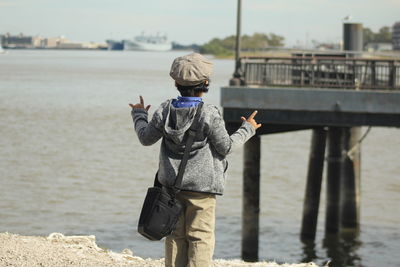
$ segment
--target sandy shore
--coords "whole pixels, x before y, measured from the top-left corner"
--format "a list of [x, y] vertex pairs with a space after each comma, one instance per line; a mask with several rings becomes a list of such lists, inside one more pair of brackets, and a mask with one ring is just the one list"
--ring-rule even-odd
[[[95, 241], [95, 236], [65, 236], [59, 233], [55, 233], [51, 234], [47, 237], [27, 236], [23, 236], [7, 233], [0, 233], [0, 266], [47, 266], [51, 267], [66, 266], [145, 266], [159, 267], [164, 266], [164, 259], [143, 259], [133, 255], [131, 251], [127, 249], [119, 253], [117, 253], [99, 248]], [[214, 267], [236, 267], [253, 266], [276, 267], [319, 267], [313, 263], [289, 264], [284, 264], [280, 265], [272, 262], [246, 263], [239, 260], [214, 260]]]

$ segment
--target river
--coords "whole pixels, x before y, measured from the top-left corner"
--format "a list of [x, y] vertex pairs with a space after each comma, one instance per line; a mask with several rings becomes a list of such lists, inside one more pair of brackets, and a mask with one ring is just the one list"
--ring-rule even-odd
[[[168, 73], [173, 59], [188, 52], [155, 53], [151, 52], [97, 51], [10, 50], [0, 57], [0, 231], [30, 235], [47, 235], [53, 232], [60, 232], [67, 235], [94, 234], [100, 247], [118, 251], [128, 247], [138, 256], [155, 258], [163, 256], [163, 243], [147, 241], [136, 232], [137, 221], [146, 190], [151, 184], [157, 168], [159, 143], [150, 147], [141, 146], [134, 132], [128, 103], [137, 103], [139, 94], [143, 95], [146, 105], [151, 103], [150, 113], [165, 99], [176, 97], [177, 92]], [[373, 127], [362, 145], [361, 186], [361, 231], [359, 237], [340, 240], [334, 244], [324, 241], [325, 193], [325, 176], [321, 198], [317, 237], [314, 245], [304, 246], [299, 239], [311, 130], [262, 136], [260, 236], [260, 259], [281, 262], [298, 262], [312, 260], [321, 265], [333, 259], [334, 266], [400, 266], [400, 261], [396, 256], [400, 248], [400, 129]], [[230, 164], [225, 194], [217, 199], [217, 221], [215, 258], [240, 258], [241, 223], [242, 165], [243, 150], [239, 150], [228, 157]], [[220, 86], [226, 86], [233, 71], [234, 61], [214, 59], [215, 70], [205, 102], [219, 105]]]

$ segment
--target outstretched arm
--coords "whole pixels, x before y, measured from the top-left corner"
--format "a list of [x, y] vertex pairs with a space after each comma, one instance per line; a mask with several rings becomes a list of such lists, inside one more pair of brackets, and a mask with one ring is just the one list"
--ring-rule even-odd
[[152, 121], [148, 122], [148, 110], [150, 109], [150, 105], [144, 107], [144, 101], [142, 96], [140, 96], [140, 103], [134, 104], [136, 105], [130, 104], [129, 105], [132, 109], [131, 114], [133, 119], [134, 125], [135, 130], [141, 144], [148, 146], [153, 144], [157, 142], [163, 135], [162, 131], [157, 128], [154, 122], [154, 116]]
[[218, 153], [224, 156], [230, 153], [250, 139], [255, 133], [256, 129], [262, 126], [254, 120], [254, 116], [258, 113], [255, 110], [249, 117], [248, 119], [241, 117], [243, 122], [240, 128], [236, 132], [229, 136], [229, 135], [225, 127], [225, 124], [221, 115], [218, 111], [218, 113], [214, 120], [210, 137], [210, 141], [215, 148]]

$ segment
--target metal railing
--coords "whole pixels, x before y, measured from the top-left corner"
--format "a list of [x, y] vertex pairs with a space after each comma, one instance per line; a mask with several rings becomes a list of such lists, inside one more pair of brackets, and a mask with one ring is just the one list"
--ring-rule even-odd
[[379, 89], [400, 90], [400, 60], [383, 60], [337, 57], [253, 57], [245, 57], [240, 59], [242, 76], [245, 85], [276, 86], [282, 86], [332, 88], [355, 89], [353, 88], [368, 89]]

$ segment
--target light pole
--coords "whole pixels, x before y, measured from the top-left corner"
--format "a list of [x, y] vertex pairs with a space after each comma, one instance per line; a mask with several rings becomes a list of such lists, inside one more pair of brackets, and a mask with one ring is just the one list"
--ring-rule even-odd
[[235, 59], [235, 70], [233, 76], [233, 77], [230, 81], [230, 85], [240, 85], [241, 83], [241, 79], [240, 81], [241, 76], [240, 69], [240, 57], [241, 37], [241, 0], [237, 0], [237, 15], [236, 40]]

